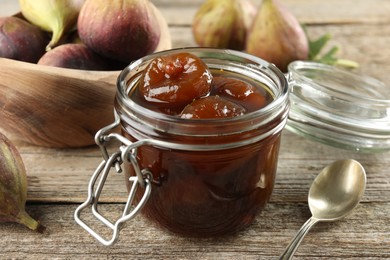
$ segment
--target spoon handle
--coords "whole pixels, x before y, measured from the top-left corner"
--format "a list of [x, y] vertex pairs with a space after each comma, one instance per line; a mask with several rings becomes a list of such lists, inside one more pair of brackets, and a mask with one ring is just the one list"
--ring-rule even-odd
[[315, 218], [312, 217], [306, 221], [302, 226], [290, 243], [284, 252], [279, 258], [280, 260], [284, 260], [291, 259], [304, 237], [308, 232], [314, 224], [316, 224], [319, 220]]

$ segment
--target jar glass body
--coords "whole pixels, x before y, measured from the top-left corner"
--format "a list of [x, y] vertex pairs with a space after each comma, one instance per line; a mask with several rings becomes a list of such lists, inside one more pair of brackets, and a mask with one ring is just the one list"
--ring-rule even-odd
[[382, 152], [390, 150], [390, 88], [385, 84], [371, 77], [329, 65], [305, 61], [295, 61], [290, 64], [288, 76], [290, 83], [290, 94], [291, 108], [287, 125], [287, 129], [295, 133], [322, 143], [340, 148], [362, 152]]
[[[148, 56], [129, 65], [121, 74], [118, 80], [118, 89], [115, 101], [115, 110], [119, 116], [122, 134], [133, 142], [153, 140], [153, 144], [147, 144], [137, 147], [136, 157], [140, 168], [149, 170], [153, 176], [153, 189], [149, 199], [142, 211], [147, 218], [171, 231], [188, 236], [207, 236], [222, 235], [236, 232], [248, 226], [270, 198], [274, 186], [279, 150], [281, 132], [286, 122], [289, 109], [288, 92], [288, 84], [283, 74], [274, 66], [260, 59], [241, 52], [198, 48], [188, 48], [167, 51]], [[262, 109], [237, 117], [215, 120], [183, 119], [149, 110], [134, 102], [129, 94], [135, 88], [143, 70], [150, 61], [157, 56], [182, 52], [188, 52], [200, 57], [211, 70], [223, 71], [227, 77], [238, 75], [255, 83], [256, 87], [263, 88], [273, 96], [273, 101]], [[130, 176], [135, 175], [133, 167], [125, 167], [126, 180]]]

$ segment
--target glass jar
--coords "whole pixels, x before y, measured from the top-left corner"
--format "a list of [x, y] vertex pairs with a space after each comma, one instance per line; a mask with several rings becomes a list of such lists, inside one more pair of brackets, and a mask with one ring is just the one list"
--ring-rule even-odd
[[328, 65], [313, 62], [295, 61], [289, 65], [288, 81], [289, 79], [291, 108], [286, 129], [303, 136], [325, 144], [345, 149], [363, 152], [381, 152], [390, 150], [390, 88], [382, 82], [368, 76], [358, 74], [351, 71]]
[[[185, 48], [156, 53], [135, 61], [122, 71], [118, 79], [115, 106], [116, 121], [113, 125], [103, 129], [97, 134], [96, 141], [101, 146], [105, 157], [101, 167], [96, 171], [105, 173], [106, 163], [123, 168], [129, 192], [129, 204], [135, 205], [135, 210], [125, 209], [124, 214], [133, 217], [138, 211], [142, 211], [143, 215], [167, 230], [186, 236], [204, 237], [231, 234], [243, 229], [252, 223], [256, 215], [266, 204], [272, 194], [276, 173], [281, 133], [286, 123], [289, 109], [289, 88], [285, 76], [273, 65], [259, 58], [238, 51], [197, 48]], [[141, 74], [151, 60], [161, 55], [167, 55], [182, 52], [191, 53], [201, 58], [211, 70], [221, 72], [227, 77], [236, 77], [250, 81], [256, 88], [261, 88], [271, 95], [274, 100], [265, 107], [241, 116], [223, 119], [185, 119], [160, 113], [147, 109], [131, 99], [129, 93], [136, 87]], [[76, 221], [103, 243], [110, 244], [116, 240], [116, 224], [111, 226], [115, 232], [111, 241], [104, 240], [79, 218], [79, 210], [90, 204], [95, 204], [98, 198], [93, 198], [95, 193], [93, 187], [98, 177], [97, 172], [90, 185], [90, 197], [75, 213]], [[111, 160], [105, 147], [111, 139], [118, 139], [122, 144], [116, 158]], [[120, 125], [121, 135], [109, 133], [116, 125]], [[104, 218], [97, 213], [99, 219]]]

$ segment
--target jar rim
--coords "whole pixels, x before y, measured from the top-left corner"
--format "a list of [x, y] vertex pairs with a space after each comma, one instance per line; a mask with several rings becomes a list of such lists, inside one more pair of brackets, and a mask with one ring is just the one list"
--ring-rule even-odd
[[[308, 82], [323, 91], [329, 90], [332, 86], [328, 84], [326, 85], [316, 82], [316, 79], [306, 73], [310, 71], [317, 71], [322, 73], [327, 72], [332, 74], [332, 75], [349, 80], [353, 78], [355, 82], [362, 84], [362, 86], [358, 86], [352, 93], [349, 88], [348, 82], [343, 82], [346, 84], [338, 86], [344, 87], [340, 89], [332, 88], [332, 90], [336, 91], [340, 94], [344, 94], [351, 99], [355, 98], [364, 102], [381, 103], [390, 107], [390, 93], [388, 90], [389, 86], [387, 86], [382, 82], [370, 76], [359, 74], [351, 70], [344, 69], [336, 66], [312, 61], [295, 61], [289, 64], [288, 69], [289, 75], [294, 74], [295, 80], [300, 78], [300, 80]], [[363, 84], [370, 87], [362, 88]]]
[[[128, 65], [120, 74], [117, 81], [117, 89], [116, 102], [124, 109], [131, 109], [131, 111], [145, 118], [153, 118], [153, 120], [170, 124], [168, 131], [175, 131], [175, 126], [185, 127], [190, 133], [202, 135], [202, 133], [196, 131], [197, 128], [208, 126], [208, 130], [212, 131], [212, 126], [227, 126], [225, 125], [233, 126], [237, 129], [243, 122], [256, 121], [256, 124], [250, 124], [253, 129], [265, 124], [269, 121], [270, 116], [275, 117], [275, 114], [279, 114], [284, 113], [287, 121], [287, 112], [289, 105], [289, 88], [287, 80], [285, 76], [277, 67], [270, 63], [252, 55], [242, 52], [233, 50], [195, 47], [187, 47], [185, 48], [178, 48], [154, 53], [139, 59]], [[239, 63], [249, 71], [251, 70], [262, 74], [267, 84], [273, 84], [274, 98], [272, 102], [263, 108], [240, 116], [220, 119], [186, 119], [176, 116], [168, 115], [147, 109], [133, 101], [128, 95], [129, 91], [128, 86], [129, 74], [142, 71], [142, 67], [149, 63], [152, 59], [162, 55], [167, 55], [180, 52], [189, 52], [198, 56], [202, 59], [216, 60], [229, 58], [230, 66], [234, 63]], [[219, 132], [212, 133], [209, 135], [221, 135], [221, 129], [214, 129], [214, 131], [218, 130]], [[239, 129], [242, 133], [245, 130]], [[263, 121], [259, 120], [263, 117]]]

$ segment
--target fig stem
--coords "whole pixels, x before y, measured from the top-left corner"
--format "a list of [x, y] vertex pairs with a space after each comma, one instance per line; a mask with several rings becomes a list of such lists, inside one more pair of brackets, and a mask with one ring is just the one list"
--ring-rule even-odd
[[44, 232], [46, 228], [37, 221], [30, 216], [26, 211], [22, 210], [21, 210], [18, 215], [17, 217], [19, 223], [29, 228], [34, 231], [36, 231], [40, 233], [42, 233]]

